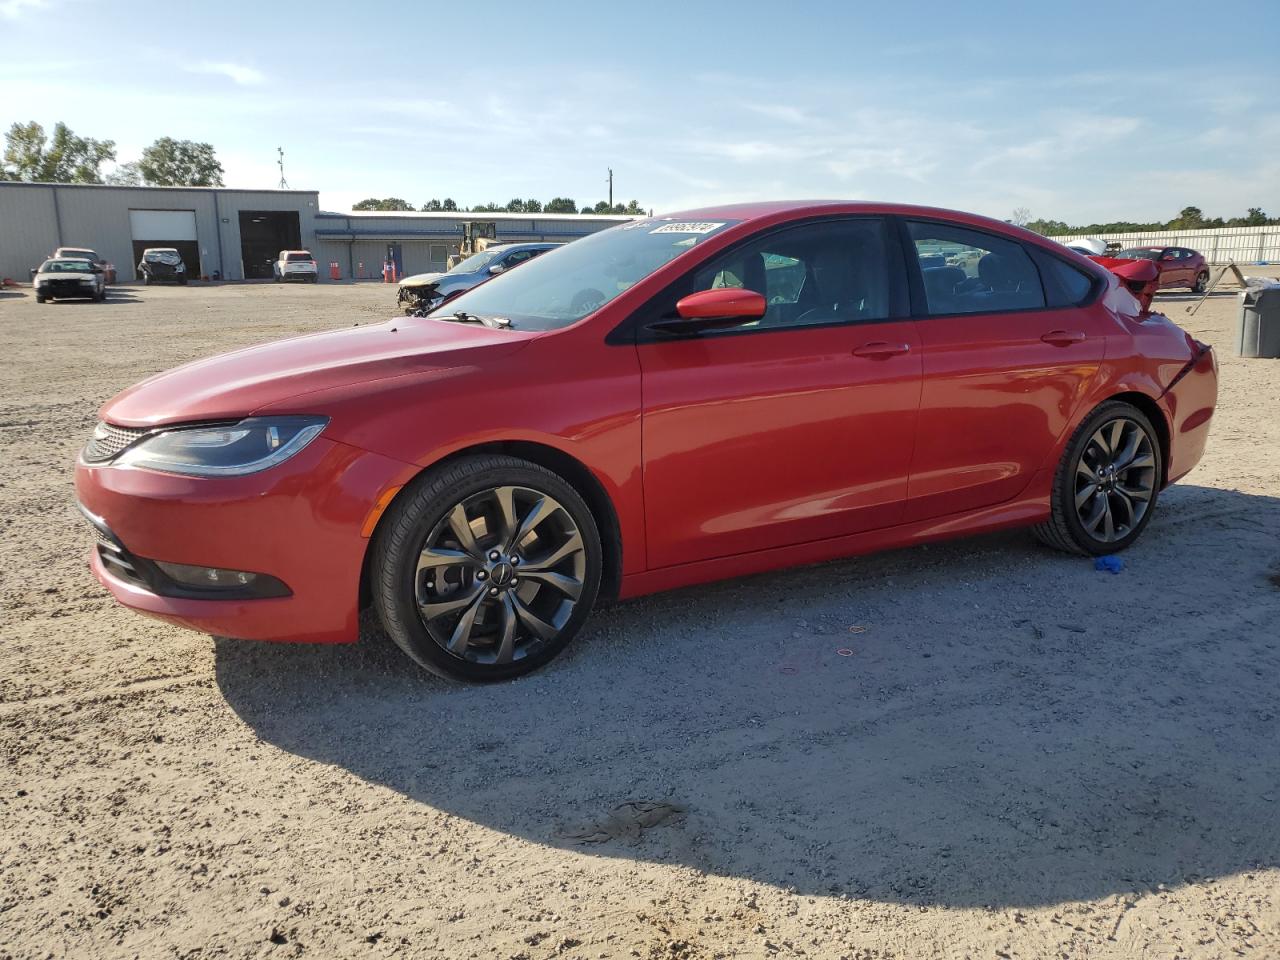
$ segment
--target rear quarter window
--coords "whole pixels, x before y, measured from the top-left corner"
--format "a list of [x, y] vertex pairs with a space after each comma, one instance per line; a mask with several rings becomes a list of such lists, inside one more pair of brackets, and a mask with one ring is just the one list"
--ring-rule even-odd
[[1055, 257], [1044, 256], [1041, 266], [1046, 274], [1046, 299], [1049, 307], [1061, 307], [1078, 305], [1088, 299], [1095, 283], [1094, 278], [1085, 272]]

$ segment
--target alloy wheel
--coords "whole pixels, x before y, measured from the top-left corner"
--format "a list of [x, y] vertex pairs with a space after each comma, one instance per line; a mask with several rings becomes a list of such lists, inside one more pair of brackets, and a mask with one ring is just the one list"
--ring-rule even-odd
[[466, 497], [446, 512], [421, 546], [415, 574], [415, 596], [419, 617], [433, 641], [452, 656], [478, 664], [510, 664], [528, 657], [561, 632], [582, 596], [586, 575], [586, 553], [583, 536], [565, 506], [544, 492], [521, 486], [497, 486]]
[[1151, 437], [1141, 423], [1126, 417], [1118, 417], [1103, 424], [1094, 432], [1082, 450], [1075, 471], [1074, 503], [1077, 517], [1086, 533], [1099, 542], [1108, 543], [1120, 541], [1137, 528], [1150, 505], [1156, 489], [1156, 461]]

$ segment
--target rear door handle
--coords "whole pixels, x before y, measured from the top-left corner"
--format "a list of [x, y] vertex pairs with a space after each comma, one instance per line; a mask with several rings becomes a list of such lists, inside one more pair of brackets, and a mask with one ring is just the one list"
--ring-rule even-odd
[[1084, 341], [1088, 338], [1085, 333], [1080, 331], [1054, 330], [1041, 336], [1041, 341], [1058, 346], [1066, 346]]
[[905, 343], [893, 343], [882, 341], [872, 341], [855, 348], [852, 352], [854, 356], [876, 359], [886, 359], [893, 356], [909, 353], [910, 345]]

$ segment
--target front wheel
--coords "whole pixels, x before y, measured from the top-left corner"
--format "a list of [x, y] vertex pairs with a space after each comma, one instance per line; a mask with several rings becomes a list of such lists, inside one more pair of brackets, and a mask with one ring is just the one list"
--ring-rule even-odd
[[375, 605], [387, 634], [415, 661], [443, 678], [471, 681], [496, 681], [518, 676], [540, 667], [563, 650], [588, 617], [600, 586], [603, 551], [595, 519], [581, 496], [563, 478], [534, 463], [506, 456], [468, 456], [427, 472], [401, 494], [380, 524], [371, 549], [371, 586]]
[[37, 303], [42, 304], [48, 302], [48, 297], [43, 295], [37, 295], [35, 299]]
[[1209, 279], [1209, 274], [1206, 270], [1198, 274], [1192, 287], [1193, 293], [1202, 294], [1206, 291]]
[[1077, 429], [1068, 444], [1054, 478], [1050, 519], [1034, 528], [1039, 540], [1065, 552], [1095, 556], [1115, 553], [1131, 545], [1149, 522], [1158, 498], [1162, 468], [1162, 454], [1156, 432], [1147, 416], [1128, 402], [1114, 400], [1103, 403], [1091, 413]]

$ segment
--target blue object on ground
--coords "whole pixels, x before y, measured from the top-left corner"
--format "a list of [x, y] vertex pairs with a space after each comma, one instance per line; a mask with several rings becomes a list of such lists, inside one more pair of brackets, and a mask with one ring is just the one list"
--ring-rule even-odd
[[1113, 574], [1118, 574], [1124, 569], [1124, 561], [1121, 557], [1114, 555], [1099, 556], [1095, 560], [1095, 570], [1109, 572]]

